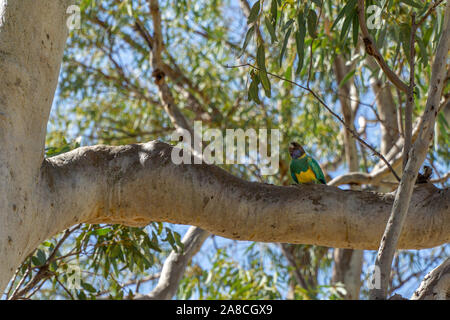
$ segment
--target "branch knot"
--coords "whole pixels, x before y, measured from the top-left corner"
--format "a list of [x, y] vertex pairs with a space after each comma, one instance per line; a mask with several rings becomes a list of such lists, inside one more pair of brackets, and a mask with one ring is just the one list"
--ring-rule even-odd
[[157, 85], [162, 84], [164, 80], [165, 74], [161, 69], [155, 69], [152, 73], [152, 77], [154, 78], [155, 82]]

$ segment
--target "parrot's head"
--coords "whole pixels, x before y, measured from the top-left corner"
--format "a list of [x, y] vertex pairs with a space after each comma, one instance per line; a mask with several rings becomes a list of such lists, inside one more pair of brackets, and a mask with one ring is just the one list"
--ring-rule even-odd
[[296, 159], [302, 157], [305, 153], [305, 152], [303, 148], [299, 143], [295, 142], [291, 142], [289, 146], [289, 152], [291, 156], [292, 159]]

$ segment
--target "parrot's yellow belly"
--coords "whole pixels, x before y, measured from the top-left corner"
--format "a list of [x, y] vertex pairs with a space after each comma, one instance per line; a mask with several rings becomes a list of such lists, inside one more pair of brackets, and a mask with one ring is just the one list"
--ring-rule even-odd
[[297, 173], [295, 174], [299, 183], [307, 183], [314, 182], [316, 179], [316, 177], [313, 171], [309, 168], [307, 169], [309, 170], [302, 172], [301, 171], [298, 175]]

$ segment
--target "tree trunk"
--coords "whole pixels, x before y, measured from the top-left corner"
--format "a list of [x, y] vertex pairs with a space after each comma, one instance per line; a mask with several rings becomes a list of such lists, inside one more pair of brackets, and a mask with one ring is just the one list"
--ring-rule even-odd
[[44, 156], [44, 148], [47, 122], [55, 90], [67, 35], [66, 14], [70, 1], [38, 0], [28, 0], [12, 1], [0, 0], [0, 73], [2, 77], [0, 88], [0, 257], [0, 289], [4, 288], [11, 275], [26, 256], [42, 241], [49, 236], [49, 224], [56, 224], [58, 221], [46, 221], [37, 209], [37, 184], [39, 180], [40, 169]]

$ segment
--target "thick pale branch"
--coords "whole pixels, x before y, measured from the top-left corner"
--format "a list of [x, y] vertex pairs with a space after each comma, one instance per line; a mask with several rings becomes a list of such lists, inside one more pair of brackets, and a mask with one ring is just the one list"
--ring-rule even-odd
[[[338, 176], [328, 183], [330, 185], [337, 186], [347, 184], [370, 184], [376, 186], [382, 184], [383, 179], [390, 175], [391, 171], [381, 159], [374, 167], [370, 173], [358, 172], [351, 172]], [[402, 162], [402, 153], [401, 153], [404, 143], [404, 137], [400, 136], [385, 157], [389, 162], [392, 168], [396, 169], [399, 168]], [[414, 142], [418, 136], [423, 123], [424, 115], [416, 121], [412, 134], [412, 141]], [[434, 183], [437, 181], [432, 181], [430, 182]]]
[[183, 251], [176, 252], [172, 251], [164, 264], [158, 283], [154, 289], [148, 294], [135, 297], [136, 300], [165, 300], [172, 299], [178, 289], [181, 280], [184, 274], [185, 269], [190, 261], [197, 253], [201, 248], [204, 242], [209, 236], [210, 234], [201, 228], [191, 227], [183, 238], [182, 242], [184, 246]]
[[[369, 184], [375, 186], [380, 185], [382, 179], [390, 175], [391, 171], [387, 166], [386, 166], [375, 169], [370, 173], [360, 172], [350, 172], [339, 176], [330, 181], [327, 185], [338, 186], [348, 184]], [[398, 166], [401, 161], [402, 156], [399, 152], [395, 158], [391, 160], [391, 164], [394, 168]]]
[[411, 298], [413, 300], [448, 300], [450, 297], [450, 258], [447, 258], [442, 264], [437, 267], [427, 274], [418, 289], [416, 290]]
[[[159, 281], [155, 289], [147, 295], [143, 296], [144, 299], [171, 299], [176, 292], [178, 286], [188, 262], [200, 249], [203, 243], [210, 234], [206, 231], [196, 227], [192, 227], [185, 236], [183, 240], [186, 250], [181, 253], [172, 251], [164, 264]], [[163, 61], [161, 53], [164, 46], [163, 41], [161, 21], [161, 15], [158, 0], [151, 0], [149, 1], [153, 24], [154, 34], [151, 46], [152, 53], [151, 64], [154, 70], [153, 75], [160, 94], [160, 97], [165, 110], [174, 125], [179, 129], [187, 130], [195, 135], [194, 131], [182, 113], [175, 104], [173, 96], [168, 86], [165, 82], [165, 75], [169, 70], [163, 67], [167, 65]], [[183, 75], [183, 77], [189, 84], [191, 82]], [[178, 76], [171, 75], [176, 79]], [[175, 62], [171, 62], [176, 66]], [[201, 141], [199, 146], [201, 149]]]
[[[97, 146], [80, 148], [68, 153], [46, 160], [41, 175], [42, 207], [38, 209], [45, 217], [42, 222], [48, 226], [48, 237], [76, 223], [118, 223], [142, 227], [152, 221], [161, 221], [198, 226], [215, 234], [233, 239], [244, 240], [311, 244], [345, 248], [376, 249], [384, 229], [394, 198], [393, 194], [381, 194], [369, 192], [341, 190], [335, 187], [319, 185], [307, 185], [284, 187], [244, 181], [213, 165], [174, 164], [171, 159], [172, 147], [164, 143], [155, 141], [149, 143], [117, 147]], [[450, 241], [450, 189], [441, 190], [429, 185], [416, 187], [411, 202], [410, 209], [399, 243], [399, 249], [418, 249], [436, 246]]]

